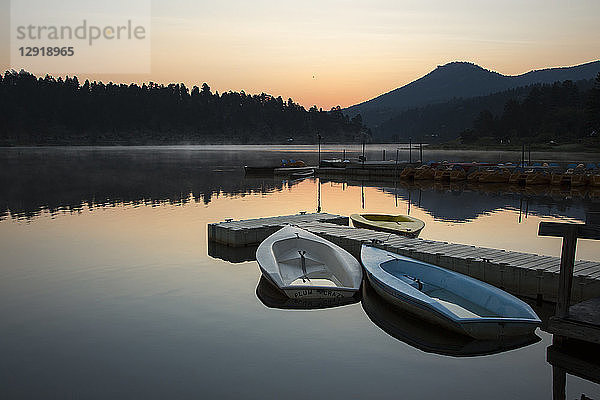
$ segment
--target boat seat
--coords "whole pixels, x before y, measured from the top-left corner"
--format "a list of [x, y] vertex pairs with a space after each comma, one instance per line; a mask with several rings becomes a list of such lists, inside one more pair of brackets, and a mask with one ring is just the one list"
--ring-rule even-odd
[[421, 291], [423, 288], [423, 283], [417, 278], [415, 278], [406, 274], [400, 276], [399, 279], [411, 286]]

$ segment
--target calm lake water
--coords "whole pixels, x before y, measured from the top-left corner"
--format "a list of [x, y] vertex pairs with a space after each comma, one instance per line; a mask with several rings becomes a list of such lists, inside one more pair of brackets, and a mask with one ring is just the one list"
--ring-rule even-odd
[[[508, 351], [486, 344], [458, 341], [408, 320], [386, 307], [366, 286], [362, 302], [321, 310], [288, 310], [270, 302], [269, 290], [259, 285], [260, 275], [256, 261], [237, 262], [245, 257], [227, 249], [207, 247], [207, 224], [230, 218], [248, 218], [320, 211], [347, 215], [360, 211], [409, 213], [426, 221], [423, 238], [553, 255], [560, 254], [560, 239], [536, 237], [539, 221], [585, 221], [594, 217], [600, 208], [600, 194], [587, 191], [537, 191], [505, 193], [493, 187], [485, 189], [460, 186], [381, 184], [311, 179], [293, 182], [270, 178], [244, 178], [243, 164], [266, 164], [284, 158], [318, 160], [312, 147], [241, 146], [183, 147], [159, 148], [0, 149], [0, 167], [0, 398], [35, 398], [353, 398], [546, 399], [552, 396], [552, 370], [545, 357], [552, 336], [538, 329], [538, 339], [507, 345]], [[519, 153], [426, 152], [425, 159], [519, 161]], [[600, 397], [599, 385], [568, 375], [567, 398]], [[600, 261], [600, 248], [596, 242], [580, 240], [576, 258]], [[559, 154], [560, 161], [594, 161], [594, 155]], [[342, 147], [323, 147], [323, 158], [340, 157]], [[382, 146], [375, 146], [367, 153], [371, 159], [381, 158]], [[535, 160], [550, 160], [556, 155], [532, 154]], [[395, 158], [395, 146], [387, 146], [387, 158]], [[400, 156], [408, 159], [408, 151], [402, 150]], [[469, 357], [465, 354], [496, 353]], [[360, 151], [356, 145], [348, 153]]]

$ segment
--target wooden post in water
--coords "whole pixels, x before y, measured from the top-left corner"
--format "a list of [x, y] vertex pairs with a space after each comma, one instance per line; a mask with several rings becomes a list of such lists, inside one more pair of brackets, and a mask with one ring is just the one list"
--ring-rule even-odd
[[423, 146], [422, 141], [419, 145], [420, 153], [420, 163], [423, 164]]
[[525, 162], [524, 164], [525, 158], [525, 145], [523, 142], [522, 146], [521, 161], [521, 167], [524, 167], [525, 165], [524, 166]]
[[398, 177], [398, 164], [399, 152], [399, 148], [396, 149], [395, 167], [395, 181], [397, 181]]
[[570, 303], [577, 238], [592, 239], [600, 239], [600, 226], [583, 224], [558, 223], [550, 222], [541, 222], [539, 225], [538, 236], [544, 236], [563, 237], [560, 267], [559, 282], [559, 292], [557, 298], [556, 317], [560, 318], [564, 318], [568, 315]]
[[346, 160], [346, 151], [347, 150], [343, 149], [343, 156], [342, 161]]
[[365, 203], [364, 186], [364, 181], [361, 181], [361, 208], [364, 209], [365, 207]]
[[409, 138], [409, 163], [412, 164], [412, 138]]
[[385, 149], [383, 149], [382, 152], [382, 161], [385, 161]]
[[533, 165], [531, 163], [531, 144], [528, 144], [528, 162], [529, 166]]
[[321, 211], [321, 185], [320, 178], [317, 178], [318, 191], [317, 196], [317, 213], [320, 213]]

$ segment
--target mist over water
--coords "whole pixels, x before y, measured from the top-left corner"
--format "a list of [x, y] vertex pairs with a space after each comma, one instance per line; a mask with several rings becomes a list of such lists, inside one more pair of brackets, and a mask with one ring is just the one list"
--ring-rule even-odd
[[[95, 398], [236, 398], [323, 397], [406, 398], [550, 398], [552, 391], [552, 369], [545, 359], [551, 336], [538, 329], [539, 339], [499, 346], [466, 343], [395, 318], [369, 292], [362, 302], [312, 310], [289, 309], [259, 286], [260, 274], [256, 262], [222, 248], [218, 258], [207, 243], [206, 224], [230, 218], [249, 218], [318, 211], [347, 215], [362, 211], [408, 213], [427, 222], [422, 238], [555, 255], [560, 254], [560, 240], [536, 236], [540, 220], [584, 222], [598, 210], [599, 196], [592, 192], [508, 192], [457, 185], [378, 183], [311, 178], [295, 182], [273, 177], [244, 178], [243, 165], [268, 165], [292, 158], [315, 164], [319, 156], [311, 146], [130, 147], [126, 148], [17, 148], [0, 150], [0, 318], [3, 336], [0, 342], [0, 392], [7, 398], [72, 397]], [[521, 154], [425, 152], [425, 159], [467, 161], [518, 161]], [[567, 397], [600, 397], [598, 386], [568, 375]], [[597, 244], [583, 240], [579, 242], [577, 258], [600, 260]], [[344, 147], [324, 146], [322, 158], [340, 158]], [[560, 154], [560, 162], [589, 161], [581, 155]], [[381, 159], [383, 146], [368, 147], [368, 159]], [[395, 159], [397, 146], [386, 146], [386, 159]], [[347, 156], [357, 156], [362, 148], [347, 146]], [[398, 156], [408, 160], [408, 150], [401, 150]], [[540, 161], [546, 155], [531, 155]]]

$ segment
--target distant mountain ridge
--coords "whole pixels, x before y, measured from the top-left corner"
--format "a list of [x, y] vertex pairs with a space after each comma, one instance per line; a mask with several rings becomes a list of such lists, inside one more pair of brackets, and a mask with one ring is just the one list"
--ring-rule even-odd
[[[373, 133], [378, 140], [406, 141], [410, 138], [417, 140], [424, 140], [431, 143], [456, 139], [464, 130], [473, 128], [474, 122], [481, 112], [488, 112], [495, 118], [499, 118], [503, 113], [508, 102], [513, 101], [522, 102], [534, 91], [539, 92], [553, 87], [557, 96], [555, 105], [558, 109], [562, 99], [561, 95], [566, 81], [558, 81], [558, 83], [528, 85], [493, 93], [488, 95], [465, 98], [456, 98], [402, 111], [389, 118], [373, 129]], [[594, 85], [594, 79], [574, 81], [574, 93], [570, 92], [571, 99], [585, 97]], [[562, 109], [561, 118], [567, 118], [567, 113]], [[577, 101], [573, 101], [569, 104], [576, 107]], [[579, 115], [578, 119], [583, 119], [583, 115]], [[586, 107], [582, 103], [580, 107]], [[541, 98], [536, 101], [540, 103]]]
[[365, 125], [375, 129], [381, 124], [405, 110], [442, 102], [457, 98], [468, 98], [487, 95], [498, 92], [538, 83], [550, 83], [567, 80], [577, 81], [594, 78], [600, 71], [600, 61], [593, 61], [581, 65], [534, 70], [520, 75], [510, 76], [491, 71], [469, 62], [453, 62], [438, 67], [426, 75], [406, 85], [367, 101], [344, 109], [343, 112], [351, 116], [361, 113]]

